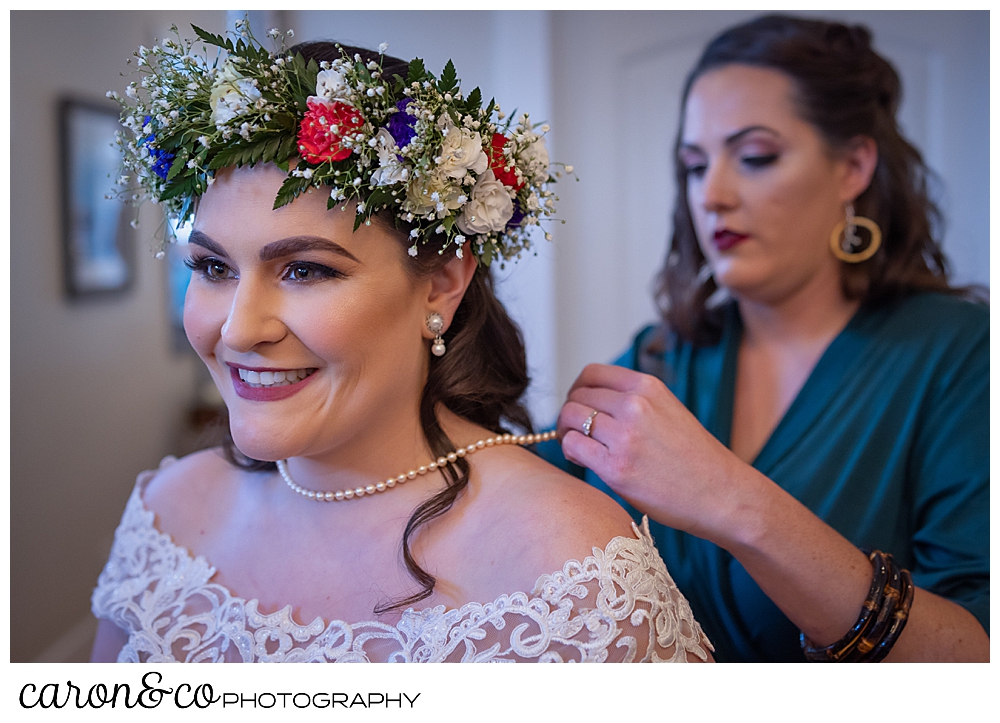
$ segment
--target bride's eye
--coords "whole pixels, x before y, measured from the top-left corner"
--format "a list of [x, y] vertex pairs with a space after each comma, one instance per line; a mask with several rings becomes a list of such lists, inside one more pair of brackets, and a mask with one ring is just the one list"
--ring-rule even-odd
[[307, 282], [316, 281], [329, 278], [346, 278], [342, 272], [327, 266], [313, 262], [295, 262], [288, 265], [282, 278], [287, 280], [299, 282]]
[[194, 272], [199, 274], [204, 278], [211, 281], [219, 281], [227, 279], [236, 278], [236, 274], [227, 264], [216, 258], [207, 256], [203, 257], [192, 257], [184, 260], [185, 265]]

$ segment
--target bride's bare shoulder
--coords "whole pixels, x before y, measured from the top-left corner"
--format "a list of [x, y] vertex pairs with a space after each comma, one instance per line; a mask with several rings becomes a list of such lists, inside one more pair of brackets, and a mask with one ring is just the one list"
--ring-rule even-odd
[[179, 459], [163, 463], [146, 485], [142, 493], [144, 505], [155, 513], [164, 528], [172, 530], [195, 523], [200, 511], [211, 508], [211, 499], [225, 490], [227, 480], [233, 480], [238, 472], [226, 459], [220, 448], [212, 448], [196, 452]]
[[475, 479], [456, 516], [456, 529], [451, 530], [465, 552], [466, 574], [474, 576], [474, 568], [490, 572], [481, 582], [504, 592], [532, 585], [539, 575], [558, 571], [568, 560], [582, 560], [593, 553], [594, 547], [603, 550], [613, 538], [624, 536], [634, 537], [631, 518], [616, 502], [602, 492], [567, 474], [526, 450], [507, 447], [508, 453], [474, 457]]
[[490, 493], [507, 502], [495, 501], [510, 517], [505, 524], [518, 527], [542, 528], [557, 526], [564, 530], [563, 538], [571, 539], [577, 535], [582, 539], [598, 541], [624, 534], [631, 534], [631, 519], [624, 509], [606, 494], [561, 470], [526, 450], [514, 449], [514, 454], [501, 469], [485, 471], [500, 476], [490, 487]]

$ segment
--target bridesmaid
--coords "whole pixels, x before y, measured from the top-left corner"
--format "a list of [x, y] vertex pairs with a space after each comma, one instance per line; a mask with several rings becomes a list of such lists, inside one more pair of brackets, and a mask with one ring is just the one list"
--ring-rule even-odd
[[677, 152], [677, 190], [672, 245], [658, 285], [663, 324], [643, 330], [617, 366], [589, 365], [577, 379], [559, 416], [560, 451], [553, 442], [543, 453], [617, 497], [633, 515], [649, 514], [658, 548], [723, 661], [977, 661], [989, 659], [989, 310], [947, 283], [945, 258], [933, 234], [938, 213], [925, 192], [926, 166], [895, 123], [901, 85], [895, 69], [872, 49], [866, 28], [773, 15], [729, 30], [710, 43], [687, 80]]

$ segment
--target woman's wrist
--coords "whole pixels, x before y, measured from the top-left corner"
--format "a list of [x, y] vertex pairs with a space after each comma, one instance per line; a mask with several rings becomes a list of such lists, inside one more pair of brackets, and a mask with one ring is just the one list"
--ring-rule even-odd
[[722, 476], [718, 488], [726, 492], [720, 496], [715, 515], [710, 518], [702, 534], [694, 532], [738, 557], [742, 552], [762, 549], [768, 536], [776, 524], [780, 526], [781, 514], [773, 514], [785, 506], [781, 497], [789, 497], [786, 492], [750, 465], [731, 454], [726, 464], [722, 466], [720, 472]]
[[707, 538], [732, 554], [793, 623], [818, 645], [827, 645], [841, 638], [856, 620], [870, 584], [872, 569], [866, 555], [817, 517], [798, 500], [757, 470], [734, 457], [736, 464], [728, 465], [730, 500], [720, 507], [721, 515], [713, 524], [713, 533]]

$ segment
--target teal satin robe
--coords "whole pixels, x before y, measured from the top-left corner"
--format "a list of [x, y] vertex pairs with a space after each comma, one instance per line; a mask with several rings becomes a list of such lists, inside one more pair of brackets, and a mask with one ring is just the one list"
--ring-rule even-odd
[[[889, 307], [859, 310], [826, 351], [752, 464], [859, 548], [877, 548], [890, 553], [912, 572], [915, 584], [964, 606], [989, 630], [989, 308], [939, 294], [919, 294]], [[729, 553], [709, 542], [651, 521], [652, 534], [669, 570], [713, 643], [719, 661], [802, 661], [797, 630]], [[742, 329], [735, 303], [729, 308], [720, 344], [699, 348], [679, 342], [662, 354], [647, 353], [654, 327], [644, 330], [617, 364], [657, 375], [715, 437], [728, 446], [731, 429], [737, 355]], [[592, 473], [567, 462], [555, 442], [539, 445], [541, 455], [610, 494], [636, 518], [642, 517]]]

